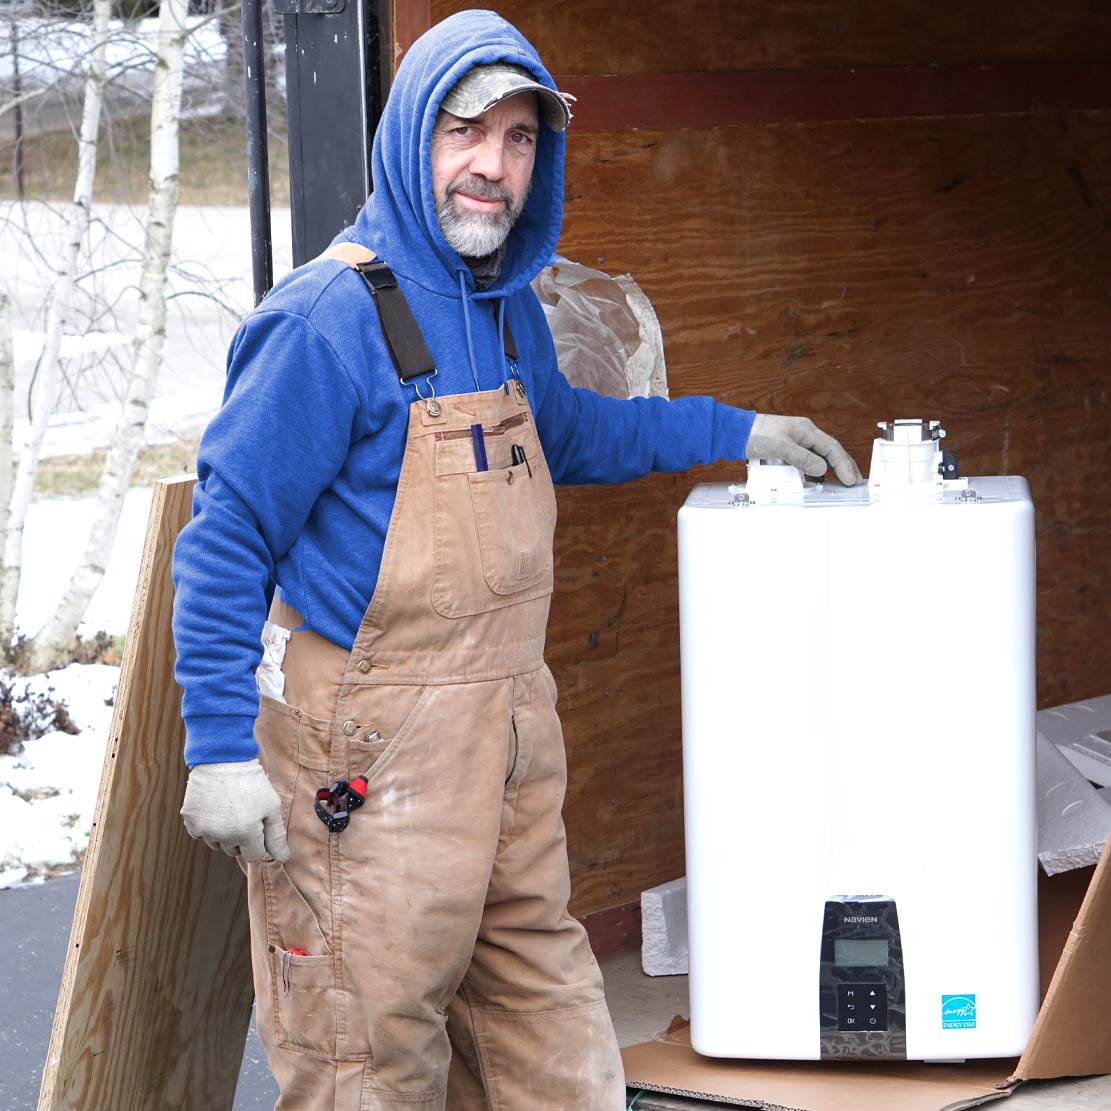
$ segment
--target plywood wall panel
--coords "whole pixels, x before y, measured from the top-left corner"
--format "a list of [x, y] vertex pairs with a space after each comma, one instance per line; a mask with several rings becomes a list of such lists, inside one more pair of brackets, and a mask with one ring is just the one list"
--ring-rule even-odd
[[[1107, 196], [1107, 118], [1056, 121], [1053, 129], [1033, 142], [1022, 118], [1011, 120], [917, 121], [788, 129], [729, 129], [644, 136], [581, 136], [572, 152], [563, 253], [617, 272], [629, 269], [653, 299], [668, 341], [672, 383], [680, 393], [710, 392], [734, 403], [781, 409], [828, 398], [828, 413], [844, 427], [876, 409], [878, 389], [914, 408], [942, 403], [950, 412], [1006, 410], [1008, 420], [1021, 419], [1022, 404], [1052, 388], [1076, 389], [1108, 350], [1107, 301], [1111, 272], [1106, 215], [1090, 196]], [[1013, 445], [997, 428], [996, 467]], [[1074, 179], [1086, 168], [1086, 193]]]
[[680, 745], [677, 571], [675, 515], [690, 486], [691, 476], [654, 475], [630, 484], [559, 489], [557, 579], [546, 655], [559, 684], [559, 710], [567, 742], [570, 773], [566, 810], [574, 891], [573, 908], [579, 914], [627, 902], [631, 886], [642, 878], [683, 873], [681, 749]]
[[[790, 0], [774, 3], [738, 3], [734, 0], [661, 0], [653, 4], [633, 4], [604, 0], [566, 0], [558, 5], [508, 0], [496, 8], [538, 46], [550, 71], [561, 73], [655, 73], [760, 68], [891, 65], [946, 65], [996, 62], [1101, 61], [1111, 55], [1111, 12], [1102, 0], [1024, 0], [1020, 3], [943, 7], [926, 0]], [[473, 5], [464, 0], [435, 0], [430, 7], [433, 22]]]
[[[867, 464], [873, 421], [899, 414], [943, 417], [967, 473], [1020, 473], [1030, 479], [1038, 512], [1040, 705], [1107, 692], [1111, 646], [1103, 634], [1111, 589], [1111, 513], [1104, 507], [1111, 464], [1111, 133], [1106, 114], [982, 118], [571, 137], [563, 253], [615, 273], [630, 271], [651, 296], [664, 328], [673, 396], [708, 393], [740, 406], [808, 414], [842, 436], [862, 464]], [[560, 493], [559, 584], [553, 607], [549, 656], [559, 681], [572, 776], [567, 808], [577, 910], [584, 912], [623, 901], [682, 869], [674, 514], [695, 481], [741, 474], [741, 468], [724, 464], [683, 476], [658, 476], [614, 490], [567, 489]]]
[[171, 559], [175, 538], [190, 517], [193, 475], [156, 483], [90, 842], [85, 859], [38, 1106], [41, 1111], [231, 1111], [253, 997], [250, 964], [245, 883], [235, 861], [188, 838], [179, 816], [187, 773], [181, 758], [184, 737], [180, 693], [173, 676]]
[[[1111, 112], [1045, 111], [1038, 94], [991, 118], [978, 101], [907, 119], [693, 129], [680, 117], [671, 131], [570, 132], [563, 253], [613, 273], [630, 272], [652, 297], [666, 336], [672, 395], [702, 394], [765, 411], [807, 414], [842, 437], [861, 463], [867, 464], [873, 421], [899, 415], [943, 418], [966, 473], [1019, 473], [1030, 479], [1037, 507], [1039, 703], [1043, 706], [1108, 691], [1111, 643], [1105, 635], [1111, 596], [1111, 511], [1106, 510], [1111, 457]], [[571, 776], [566, 813], [576, 912], [584, 913], [623, 902], [682, 871], [681, 787], [675, 513], [695, 481], [736, 477], [742, 468], [722, 463], [684, 476], [653, 476], [625, 487], [561, 489], [557, 584], [547, 653], [559, 683]], [[1016, 90], [1052, 65], [1111, 59], [1111, 9], [1095, 0], [1040, 1], [941, 9], [925, 0], [806, 0], [740, 5], [724, 0], [664, 0], [649, 6], [614, 0], [572, 0], [553, 7], [508, 0], [498, 9], [531, 38], [554, 73], [642, 75], [772, 68], [1006, 66]], [[433, 21], [467, 5], [433, 0]]]

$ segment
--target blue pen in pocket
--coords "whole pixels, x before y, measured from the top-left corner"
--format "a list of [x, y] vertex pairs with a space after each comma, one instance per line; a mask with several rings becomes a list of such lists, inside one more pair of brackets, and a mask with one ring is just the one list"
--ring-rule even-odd
[[471, 425], [475, 462], [477, 471], [488, 471], [488, 462], [485, 447], [483, 431], [481, 423], [477, 423]]

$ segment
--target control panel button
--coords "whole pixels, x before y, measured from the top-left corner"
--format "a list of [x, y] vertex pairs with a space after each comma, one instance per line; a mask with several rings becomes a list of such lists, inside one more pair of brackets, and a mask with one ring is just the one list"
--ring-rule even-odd
[[838, 1015], [838, 1030], [853, 1032], [887, 1030], [888, 1026], [887, 986], [882, 984], [837, 984]]

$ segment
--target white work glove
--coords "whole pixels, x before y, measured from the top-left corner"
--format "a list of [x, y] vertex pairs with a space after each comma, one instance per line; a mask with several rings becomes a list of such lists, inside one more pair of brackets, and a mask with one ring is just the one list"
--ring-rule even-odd
[[181, 813], [188, 835], [205, 842], [211, 849], [219, 848], [232, 857], [240, 855], [248, 862], [256, 862], [269, 857], [283, 862], [289, 859], [286, 833], [282, 819], [280, 798], [270, 783], [260, 762], [256, 759], [245, 762], [198, 764], [190, 772]]
[[758, 413], [755, 417], [746, 448], [746, 458], [781, 459], [797, 468], [810, 477], [821, 477], [829, 464], [843, 485], [851, 486], [862, 482], [862, 476], [854, 461], [836, 439], [821, 431], [809, 418]]

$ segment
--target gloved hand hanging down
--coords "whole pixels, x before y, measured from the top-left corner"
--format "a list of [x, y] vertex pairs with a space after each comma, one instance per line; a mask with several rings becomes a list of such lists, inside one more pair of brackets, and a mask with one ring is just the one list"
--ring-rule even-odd
[[746, 459], [778, 458], [796, 467], [808, 476], [817, 478], [824, 474], [828, 465], [832, 467], [838, 479], [848, 487], [862, 482], [862, 476], [854, 461], [836, 439], [821, 431], [809, 418], [758, 413], [752, 426], [746, 450]]
[[280, 798], [270, 783], [258, 759], [245, 762], [198, 764], [190, 772], [181, 814], [187, 831], [192, 837], [202, 840], [211, 848], [219, 848], [231, 856], [241, 855], [248, 862], [261, 861], [268, 855], [278, 862], [289, 860], [286, 832], [282, 819]]

